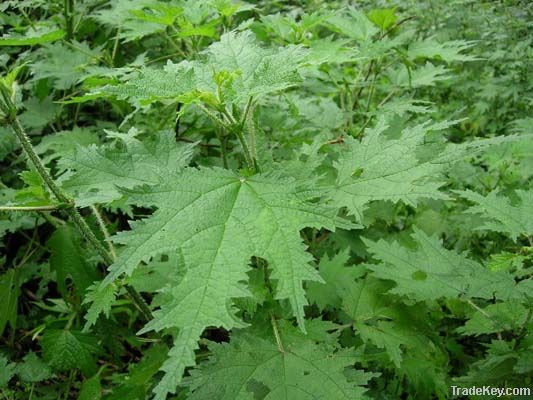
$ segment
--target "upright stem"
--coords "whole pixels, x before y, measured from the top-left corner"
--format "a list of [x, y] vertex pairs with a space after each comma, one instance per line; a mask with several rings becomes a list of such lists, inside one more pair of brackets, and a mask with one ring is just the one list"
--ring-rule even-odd
[[73, 16], [74, 0], [64, 0], [64, 15], [66, 27], [66, 38], [68, 41], [72, 40], [74, 35], [73, 22]]
[[227, 151], [226, 144], [226, 139], [224, 135], [222, 133], [220, 127], [216, 126], [215, 127], [215, 133], [220, 143], [220, 151], [224, 169], [228, 169]]
[[271, 322], [273, 329], [274, 335], [275, 337], [278, 350], [283, 354], [285, 353], [285, 352], [278, 329], [276, 320], [273, 314], [271, 314]]
[[115, 249], [111, 241], [110, 235], [105, 223], [98, 209], [95, 205], [91, 205], [91, 211], [92, 211], [96, 219], [100, 229], [108, 246], [109, 250], [110, 253], [113, 259], [114, 262], [116, 258], [116, 254]]
[[117, 52], [119, 43], [121, 28], [120, 26], [117, 30], [116, 35], [114, 42], [113, 48], [111, 56], [111, 65], [114, 65]]
[[14, 132], [18, 138], [25, 152], [31, 161], [32, 164], [36, 169], [38, 173], [54, 195], [59, 201], [68, 205], [73, 205], [74, 201], [60, 188], [59, 188], [46, 169], [39, 157], [35, 152], [29, 138], [20, 123], [17, 117], [12, 115], [8, 117], [8, 119]]
[[229, 121], [231, 125], [232, 129], [237, 137], [243, 149], [244, 154], [246, 162], [251, 171], [257, 172], [257, 164], [244, 135], [244, 126], [246, 121], [247, 115], [250, 109], [252, 102], [252, 97], [250, 97], [248, 101], [241, 121], [237, 122], [232, 114], [225, 109], [224, 108], [223, 113]]
[[245, 160], [249, 168], [253, 171], [257, 171], [256, 165], [257, 165], [252, 156], [243, 133], [243, 128], [242, 124], [237, 122], [231, 114], [225, 110], [221, 111], [228, 121], [227, 123], [213, 113], [203, 105], [199, 104], [198, 107], [210, 118], [217, 124], [224, 128], [229, 132], [233, 132], [236, 136], [240, 143], [243, 149]]
[[260, 169], [257, 160], [256, 140], [254, 123], [253, 120], [253, 97], [249, 97], [241, 122], [241, 129], [247, 128], [250, 140], [250, 148], [251, 156], [253, 163], [253, 168], [256, 172], [260, 172]]
[[[3, 95], [5, 109], [9, 111], [7, 119], [12, 129], [18, 138], [26, 154], [37, 171], [50, 190], [59, 201], [67, 205], [65, 211], [77, 227], [82, 235], [97, 251], [107, 265], [111, 265], [114, 261], [112, 256], [108, 252], [85, 221], [75, 206], [75, 201], [56, 184], [32, 146], [31, 142], [16, 116], [16, 109], [10, 97]], [[148, 321], [153, 318], [151, 311], [145, 301], [135, 289], [128, 285], [124, 285], [127, 291], [145, 319]], [[5, 94], [5, 89], [2, 87], [2, 94]]]
[[251, 154], [246, 141], [245, 137], [244, 137], [242, 129], [236, 129], [235, 133], [243, 149], [244, 154], [246, 162], [248, 166], [251, 170], [255, 170], [255, 165], [254, 160]]

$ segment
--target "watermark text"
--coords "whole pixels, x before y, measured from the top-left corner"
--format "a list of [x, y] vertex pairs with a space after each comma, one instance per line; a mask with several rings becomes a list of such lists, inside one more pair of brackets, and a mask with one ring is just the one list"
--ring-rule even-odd
[[531, 388], [506, 388], [487, 386], [477, 386], [467, 387], [451, 386], [452, 391], [452, 395], [457, 396], [482, 396], [480, 395], [501, 397], [506, 396], [531, 396]]

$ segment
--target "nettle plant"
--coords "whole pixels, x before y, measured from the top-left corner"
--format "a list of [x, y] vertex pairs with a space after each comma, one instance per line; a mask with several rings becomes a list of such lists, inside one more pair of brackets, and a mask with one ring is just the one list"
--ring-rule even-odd
[[[43, 286], [35, 296], [39, 306], [59, 315], [34, 325], [25, 321], [42, 350], [43, 361], [32, 351], [18, 364], [3, 357], [7, 384], [14, 375], [33, 385], [78, 368], [85, 378], [79, 398], [106, 398], [144, 398], [151, 389], [156, 400], [175, 393], [181, 399], [347, 399], [376, 398], [380, 392], [412, 398], [446, 398], [452, 378], [457, 385], [487, 380], [484, 369], [494, 366], [496, 383], [515, 385], [531, 371], [531, 282], [530, 275], [533, 194], [528, 188], [480, 193], [464, 183], [450, 182], [449, 173], [455, 165], [467, 165], [485, 150], [532, 139], [524, 134], [449, 142], [444, 134], [459, 122], [432, 119], [431, 88], [452, 77], [455, 65], [478, 60], [468, 53], [474, 42], [418, 37], [411, 17], [393, 9], [358, 10], [350, 8], [264, 15], [253, 5], [223, 1], [141, 3], [133, 0], [113, 2], [110, 7], [88, 3], [76, 12], [68, 0], [63, 30], [43, 21], [0, 39], [2, 46], [41, 46], [18, 55], [0, 81], [2, 118], [11, 131], [2, 131], [2, 139], [15, 151], [17, 136], [30, 168], [11, 180], [17, 187], [2, 190], [11, 233], [39, 226], [49, 253], [32, 254], [32, 241], [18, 268], [4, 269], [0, 289], [9, 301], [3, 305], [0, 329], [15, 328], [20, 285], [37, 278], [57, 283], [55, 308], [45, 303], [47, 290]], [[450, 219], [467, 214], [482, 221], [464, 237], [472, 238], [475, 228], [503, 238], [489, 267], [479, 253], [454, 250], [424, 218], [432, 218], [432, 211]], [[107, 358], [103, 349], [123, 355], [125, 342], [145, 355], [120, 384], [120, 370], [105, 372], [117, 358]], [[58, 65], [62, 50], [83, 60], [73, 68]], [[35, 378], [27, 371], [38, 364], [49, 372]], [[115, 32], [102, 40], [98, 25]], [[34, 265], [23, 274], [20, 267], [30, 258]], [[467, 357], [460, 354], [469, 345], [476, 349]], [[66, 397], [76, 375], [71, 372]], [[95, 355], [104, 365], [97, 369]], [[88, 22], [79, 17], [87, 10]]]

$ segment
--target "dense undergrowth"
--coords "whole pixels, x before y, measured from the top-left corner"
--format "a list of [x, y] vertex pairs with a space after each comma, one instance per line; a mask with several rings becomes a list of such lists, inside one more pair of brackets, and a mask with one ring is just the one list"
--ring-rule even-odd
[[533, 232], [532, 5], [525, 1], [361, 1], [354, 5], [347, 1], [117, 0], [4, 1], [0, 5], [0, 237], [0, 394], [6, 399], [226, 399], [452, 399], [452, 386], [533, 387]]

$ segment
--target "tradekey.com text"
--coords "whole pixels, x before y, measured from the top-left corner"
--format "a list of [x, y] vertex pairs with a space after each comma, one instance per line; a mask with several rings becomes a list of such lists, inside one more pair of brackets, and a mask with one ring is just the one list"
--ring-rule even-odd
[[498, 397], [509, 396], [531, 396], [531, 388], [501, 388], [489, 386], [477, 386], [467, 387], [451, 386], [453, 396], [474, 396], [489, 395]]

